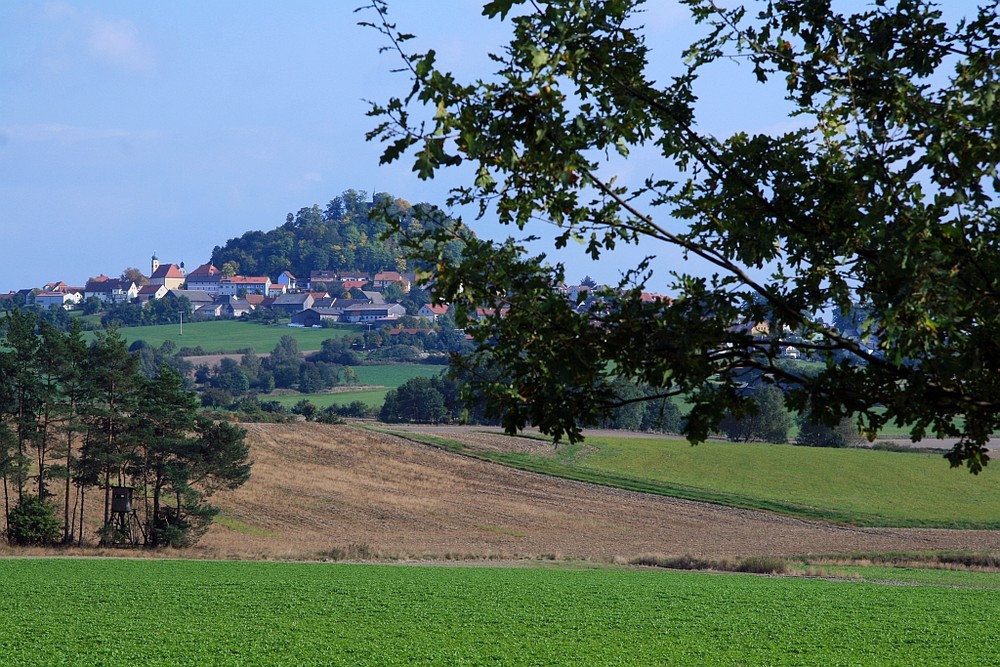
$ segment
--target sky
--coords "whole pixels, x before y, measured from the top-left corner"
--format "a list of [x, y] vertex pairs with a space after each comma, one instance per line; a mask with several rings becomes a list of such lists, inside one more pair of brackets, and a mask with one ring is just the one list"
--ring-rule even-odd
[[[347, 189], [387, 192], [411, 202], [442, 203], [454, 180], [419, 181], [406, 163], [379, 167], [380, 146], [363, 137], [375, 124], [365, 114], [369, 100], [381, 101], [409, 90], [406, 77], [390, 72], [400, 63], [378, 49], [385, 42], [374, 30], [356, 25], [375, 16], [353, 11], [365, 0], [242, 0], [147, 2], [108, 0], [102, 2], [2, 0], [0, 8], [0, 293], [60, 280], [76, 286], [101, 273], [114, 277], [130, 266], [148, 273], [151, 256], [193, 268], [209, 260], [213, 248], [250, 229], [269, 230], [283, 224], [287, 213], [328, 201]], [[465, 79], [489, 72], [488, 52], [502, 43], [508, 26], [481, 17], [481, 4], [470, 0], [404, 1], [391, 2], [392, 19], [419, 38], [417, 46], [437, 49], [441, 65]], [[708, 121], [724, 132], [749, 124], [764, 127], [781, 120], [728, 81], [720, 81], [708, 99]], [[691, 39], [692, 25], [675, 0], [656, 0], [644, 17], [656, 55], [669, 64]], [[612, 284], [639, 258], [657, 249], [630, 250], [593, 264], [578, 248], [564, 255], [570, 281], [588, 276]], [[514, 231], [462, 217], [481, 235], [498, 238]], [[655, 157], [639, 155], [628, 165], [637, 175], [653, 172]], [[677, 267], [675, 255], [663, 258], [658, 270]]]

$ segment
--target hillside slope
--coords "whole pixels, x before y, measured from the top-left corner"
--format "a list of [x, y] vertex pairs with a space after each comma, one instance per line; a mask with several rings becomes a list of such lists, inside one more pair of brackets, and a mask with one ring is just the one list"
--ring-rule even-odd
[[216, 494], [213, 502], [224, 510], [219, 524], [213, 526], [196, 549], [209, 557], [318, 558], [337, 553], [406, 558], [575, 558], [605, 561], [650, 553], [715, 557], [750, 555], [934, 549], [1000, 549], [999, 532], [897, 529], [854, 529], [798, 520], [768, 514], [616, 490], [522, 472], [384, 435], [349, 427], [303, 423], [290, 425], [246, 424], [255, 464], [252, 479], [240, 490]]

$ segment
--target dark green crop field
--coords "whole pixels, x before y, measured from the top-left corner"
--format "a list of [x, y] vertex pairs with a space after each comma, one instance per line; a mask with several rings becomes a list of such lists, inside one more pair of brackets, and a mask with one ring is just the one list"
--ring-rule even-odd
[[0, 561], [0, 662], [6, 665], [632, 665], [901, 665], [1000, 665], [1000, 645], [995, 618], [1000, 592], [986, 589], [886, 585], [753, 576], [594, 569], [590, 570], [131, 560], [15, 559]]

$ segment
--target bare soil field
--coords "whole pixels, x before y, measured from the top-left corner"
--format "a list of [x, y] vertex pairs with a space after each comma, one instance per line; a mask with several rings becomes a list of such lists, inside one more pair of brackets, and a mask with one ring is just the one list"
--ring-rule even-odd
[[[352, 427], [301, 423], [292, 425], [246, 424], [254, 465], [253, 477], [242, 489], [218, 493], [212, 500], [224, 513], [193, 551], [206, 557], [312, 559], [335, 555], [411, 559], [577, 559], [619, 563], [643, 554], [682, 555], [717, 558], [759, 555], [831, 554], [864, 551], [943, 549], [1000, 549], [1000, 532], [927, 529], [851, 528], [607, 488], [515, 470], [405, 440]], [[467, 429], [448, 434], [474, 447], [552, 447], [546, 443]]]

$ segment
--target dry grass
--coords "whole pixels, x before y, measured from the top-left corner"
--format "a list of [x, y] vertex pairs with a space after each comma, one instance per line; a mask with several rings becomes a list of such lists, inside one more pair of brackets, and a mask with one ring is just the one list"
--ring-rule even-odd
[[[938, 549], [1000, 551], [1000, 532], [845, 528], [757, 512], [641, 494], [523, 472], [386, 435], [347, 426], [297, 423], [246, 425], [254, 466], [251, 480], [241, 489], [217, 494], [212, 501], [223, 513], [197, 546], [181, 552], [169, 551], [161, 555], [176, 557], [286, 560], [398, 560], [411, 561], [578, 560], [602, 563], [628, 563], [642, 554], [685, 554], [695, 559], [739, 561], [748, 557], [865, 553]], [[480, 445], [503, 446], [504, 436], [469, 433]], [[511, 447], [535, 447], [540, 445], [524, 439], [509, 439]], [[90, 509], [100, 511], [100, 496], [92, 492], [88, 498]], [[86, 555], [123, 555], [122, 550], [86, 551]], [[101, 519], [95, 514], [89, 518], [91, 539]], [[461, 430], [448, 437], [463, 438]]]
[[[853, 529], [797, 520], [762, 513], [652, 496], [557, 479], [511, 469], [380, 434], [344, 426], [302, 423], [281, 425], [247, 424], [255, 465], [251, 481], [241, 489], [216, 496], [213, 502], [223, 509], [223, 523], [212, 528], [195, 550], [210, 556], [248, 558], [446, 559], [450, 560], [497, 559], [627, 561], [643, 553], [676, 553], [715, 559], [917, 549], [1000, 549], [1000, 535], [992, 532], [931, 530]], [[480, 445], [501, 446], [504, 437], [467, 432]], [[523, 439], [508, 439], [512, 447], [539, 446]]]

